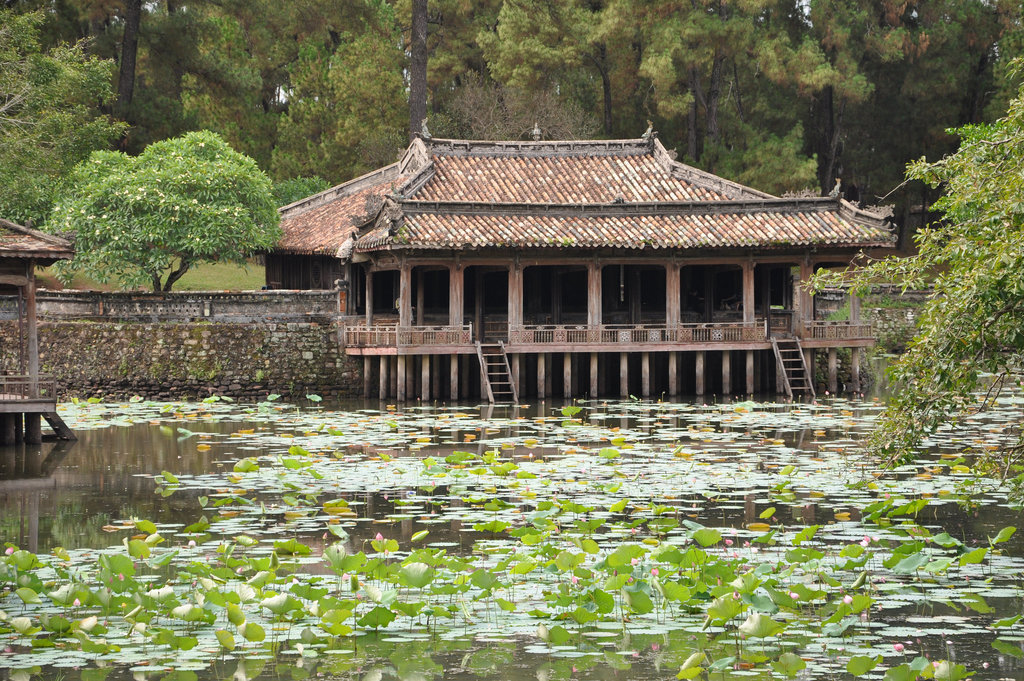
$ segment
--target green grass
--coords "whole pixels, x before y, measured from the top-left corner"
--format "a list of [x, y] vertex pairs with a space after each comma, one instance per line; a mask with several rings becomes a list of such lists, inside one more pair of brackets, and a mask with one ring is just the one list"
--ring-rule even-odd
[[[245, 267], [228, 263], [205, 263], [196, 266], [174, 284], [173, 291], [240, 291], [261, 289], [265, 283], [265, 271], [263, 265], [251, 262]], [[114, 283], [103, 284], [83, 275], [76, 276], [68, 286], [62, 286], [49, 268], [40, 271], [38, 275], [39, 286], [52, 290], [61, 290], [65, 288], [84, 290], [120, 290], [119, 286]]]

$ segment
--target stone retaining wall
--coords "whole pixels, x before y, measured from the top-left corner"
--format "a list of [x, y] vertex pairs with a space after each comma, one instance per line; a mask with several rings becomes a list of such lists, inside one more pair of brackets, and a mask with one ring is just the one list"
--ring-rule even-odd
[[[201, 398], [214, 394], [243, 399], [262, 399], [269, 393], [278, 393], [286, 397], [302, 397], [312, 392], [323, 397], [356, 396], [361, 392], [361, 360], [347, 357], [337, 346], [337, 328], [332, 324], [288, 322], [248, 324], [238, 323], [128, 323], [65, 321], [39, 324], [41, 371], [55, 376], [64, 398], [100, 396], [108, 398], [125, 398], [134, 395], [157, 399]], [[17, 324], [0, 321], [0, 371], [18, 373]]]

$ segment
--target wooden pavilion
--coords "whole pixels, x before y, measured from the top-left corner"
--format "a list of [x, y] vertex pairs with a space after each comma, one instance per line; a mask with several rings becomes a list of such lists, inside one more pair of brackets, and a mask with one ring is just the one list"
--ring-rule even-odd
[[772, 391], [813, 395], [814, 352], [828, 352], [828, 387], [836, 390], [839, 349], [850, 348], [851, 389], [858, 388], [860, 349], [873, 343], [870, 325], [860, 322], [858, 300], [850, 298], [846, 320], [820, 320], [805, 284], [817, 268], [848, 266], [864, 248], [890, 247], [894, 241], [888, 221], [838, 198], [778, 198], [676, 162], [653, 134], [636, 140], [495, 142], [416, 138], [397, 163], [282, 208], [283, 240], [267, 260], [267, 284], [272, 288], [340, 288], [348, 295], [340, 340], [349, 354], [364, 356], [363, 376], [365, 396], [401, 400], [479, 398], [516, 401], [522, 396], [733, 394]]
[[45, 418], [60, 439], [75, 439], [74, 435], [56, 413], [57, 390], [54, 380], [40, 373], [36, 313], [36, 295], [35, 268], [73, 257], [73, 246], [67, 241], [0, 218], [0, 296], [13, 296], [17, 313], [18, 349], [8, 357], [15, 356], [15, 366], [0, 365], [0, 446], [19, 443], [36, 444], [42, 442], [41, 419]]

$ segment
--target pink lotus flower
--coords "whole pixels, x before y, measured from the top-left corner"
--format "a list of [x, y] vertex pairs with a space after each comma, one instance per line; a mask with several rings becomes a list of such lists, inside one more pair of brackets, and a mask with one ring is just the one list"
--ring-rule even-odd
[[378, 532], [375, 537], [375, 540], [378, 541], [382, 541], [384, 538], [382, 534], [383, 533]]
[[902, 653], [905, 649], [904, 645], [901, 643], [897, 643], [893, 645], [894, 650], [898, 653]]
[[652, 576], [658, 576], [659, 572], [659, 569], [657, 568], [652, 568], [651, 571]]
[[14, 547], [7, 547], [4, 554], [8, 555], [12, 555], [15, 551]]

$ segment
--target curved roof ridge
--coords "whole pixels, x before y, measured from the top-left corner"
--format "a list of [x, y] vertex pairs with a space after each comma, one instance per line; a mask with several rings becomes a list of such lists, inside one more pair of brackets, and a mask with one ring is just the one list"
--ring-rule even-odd
[[278, 208], [281, 218], [294, 217], [308, 210], [315, 208], [339, 198], [349, 196], [370, 187], [398, 179], [400, 174], [398, 161], [355, 178], [346, 181], [313, 195]]

